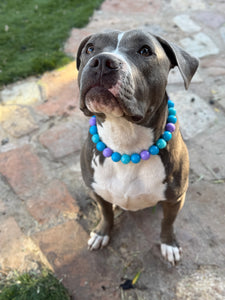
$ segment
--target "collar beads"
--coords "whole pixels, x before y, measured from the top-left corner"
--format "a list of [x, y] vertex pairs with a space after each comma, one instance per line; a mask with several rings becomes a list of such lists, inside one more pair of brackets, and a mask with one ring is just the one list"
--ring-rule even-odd
[[102, 142], [98, 133], [96, 122], [96, 116], [91, 117], [89, 120], [90, 127], [89, 132], [92, 136], [91, 138], [93, 143], [95, 144], [98, 151], [102, 152], [104, 157], [109, 158], [110, 156], [113, 162], [117, 162], [121, 161], [124, 164], [128, 164], [131, 162], [135, 164], [139, 163], [142, 160], [148, 160], [151, 155], [157, 155], [159, 152], [159, 150], [164, 148], [167, 146], [167, 142], [172, 139], [172, 133], [176, 130], [175, 124], [177, 121], [176, 114], [176, 110], [174, 107], [174, 103], [170, 100], [168, 100], [168, 114], [167, 123], [165, 127], [165, 130], [160, 138], [156, 142], [154, 145], [150, 146], [148, 150], [144, 149], [140, 153], [134, 153], [130, 155], [126, 154], [121, 154], [118, 152], [114, 152], [113, 150], [106, 146], [106, 144]]

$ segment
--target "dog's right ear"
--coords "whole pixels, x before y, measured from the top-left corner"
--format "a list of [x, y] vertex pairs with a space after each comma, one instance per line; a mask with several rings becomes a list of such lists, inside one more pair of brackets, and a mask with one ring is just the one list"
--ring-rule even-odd
[[82, 51], [84, 47], [88, 41], [91, 37], [93, 35], [89, 35], [89, 36], [83, 39], [80, 44], [77, 52], [76, 63], [77, 70], [79, 70], [79, 69], [81, 62], [80, 58], [81, 54]]

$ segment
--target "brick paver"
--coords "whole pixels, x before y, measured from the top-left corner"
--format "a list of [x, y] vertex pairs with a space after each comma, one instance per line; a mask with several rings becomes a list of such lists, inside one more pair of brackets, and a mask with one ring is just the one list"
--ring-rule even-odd
[[[224, 145], [225, 109], [225, 91], [224, 86], [225, 64], [225, 3], [221, 1], [172, 0], [132, 1], [106, 0], [94, 14], [87, 26], [82, 29], [73, 28], [64, 48], [65, 52], [75, 58], [80, 41], [86, 36], [98, 31], [114, 29], [125, 30], [142, 27], [182, 46], [200, 58], [200, 66], [188, 92], [184, 90], [182, 78], [177, 70], [171, 72], [168, 89], [176, 104], [183, 134], [189, 149], [191, 166], [189, 190], [186, 203], [176, 223], [177, 235], [184, 251], [182, 263], [173, 268], [162, 260], [159, 250], [160, 219], [162, 215], [160, 204], [155, 210], [149, 209], [135, 213], [116, 213], [115, 225], [109, 247], [99, 252], [88, 252], [87, 247], [88, 232], [98, 223], [98, 212], [95, 206], [90, 200], [81, 178], [79, 163], [80, 150], [88, 129], [88, 122], [79, 109], [79, 95], [75, 61], [61, 69], [45, 73], [39, 78], [33, 77], [5, 87], [0, 92], [0, 271], [38, 269], [41, 264], [51, 268], [68, 288], [73, 298], [81, 300], [98, 299], [106, 300], [129, 299], [224, 299], [225, 272], [224, 267], [225, 254], [224, 249], [224, 211], [225, 149]], [[119, 287], [125, 277], [131, 279], [141, 270], [141, 276], [134, 290], [122, 291]]]
[[41, 134], [39, 138], [40, 142], [43, 146], [47, 147], [50, 152], [53, 156], [55, 159], [60, 158], [80, 150], [81, 146], [79, 142], [82, 138], [82, 132], [79, 128], [79, 124], [75, 125], [70, 123], [64, 123], [66, 124], [61, 124], [53, 127], [47, 130], [43, 133]]
[[6, 271], [11, 269], [21, 271], [33, 269], [37, 269], [37, 262], [44, 264], [48, 267], [51, 268], [48, 262], [43, 256], [40, 250], [35, 245], [31, 239], [24, 234], [19, 227], [16, 221], [13, 217], [10, 217], [0, 221], [1, 228], [0, 233], [0, 247], [1, 251], [0, 262], [1, 268]]
[[38, 83], [42, 91], [44, 102], [36, 107], [37, 110], [49, 116], [54, 116], [69, 115], [75, 111], [79, 107], [78, 98], [79, 93], [77, 83], [74, 79], [76, 78], [77, 74], [76, 65], [74, 61], [62, 69], [44, 74], [40, 81]]
[[22, 147], [14, 150], [5, 152], [0, 154], [0, 171], [2, 175], [6, 178], [9, 184], [17, 195], [23, 198], [28, 197], [37, 192], [40, 187], [40, 185], [46, 182], [46, 176], [41, 162], [38, 156], [34, 152], [32, 146], [26, 145]]
[[0, 119], [0, 123], [2, 127], [5, 131], [7, 133], [14, 137], [19, 138], [28, 134], [31, 133], [39, 128], [38, 124], [37, 124], [32, 115], [30, 109], [26, 107], [22, 107], [18, 105], [7, 105], [2, 107], [1, 108]]
[[29, 198], [26, 202], [27, 208], [31, 215], [41, 224], [46, 223], [54, 224], [65, 219], [76, 219], [79, 211], [79, 207], [77, 205], [76, 201], [70, 194], [67, 189], [66, 185], [58, 180], [53, 180], [43, 187], [39, 195]]

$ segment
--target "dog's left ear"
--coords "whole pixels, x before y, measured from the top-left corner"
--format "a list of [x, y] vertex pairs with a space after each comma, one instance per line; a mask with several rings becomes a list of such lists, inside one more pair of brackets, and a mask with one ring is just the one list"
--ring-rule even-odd
[[188, 89], [190, 82], [198, 67], [199, 63], [198, 59], [195, 58], [188, 54], [188, 53], [178, 46], [172, 43], [167, 41], [161, 37], [155, 36], [163, 48], [171, 62], [172, 68], [176, 66], [178, 66], [180, 72], [183, 78], [184, 82], [185, 88]]
[[88, 41], [91, 37], [93, 35], [90, 35], [88, 36], [82, 40], [79, 46], [77, 53], [76, 60], [76, 65], [78, 71], [81, 63], [80, 57], [81, 55], [81, 53], [84, 47]]

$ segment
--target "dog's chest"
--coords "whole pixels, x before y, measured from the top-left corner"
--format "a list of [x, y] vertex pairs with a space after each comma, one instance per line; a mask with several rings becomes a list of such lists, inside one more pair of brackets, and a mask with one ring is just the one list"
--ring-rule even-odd
[[93, 159], [92, 166], [94, 170], [94, 180], [92, 186], [96, 193], [107, 201], [119, 206], [124, 209], [128, 210], [135, 211], [148, 207], [153, 206], [159, 201], [165, 200], [165, 194], [166, 184], [162, 184], [165, 177], [165, 169], [159, 156], [153, 156], [147, 161], [142, 161], [137, 164], [130, 163], [127, 165], [122, 164], [121, 162], [117, 163], [113, 162], [110, 158], [105, 159], [103, 166], [99, 162], [98, 156]]

